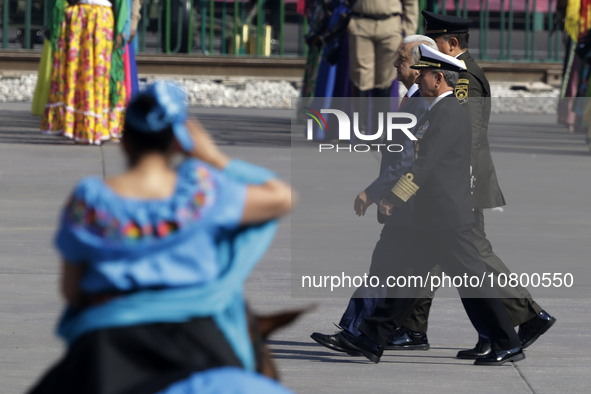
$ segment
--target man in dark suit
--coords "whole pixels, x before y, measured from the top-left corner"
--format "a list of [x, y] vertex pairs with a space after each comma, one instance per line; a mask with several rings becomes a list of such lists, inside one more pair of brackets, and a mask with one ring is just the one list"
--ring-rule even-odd
[[[384, 225], [378, 242], [373, 252], [369, 275], [384, 276], [390, 265], [400, 263], [396, 257], [409, 245], [412, 225], [412, 203], [393, 210], [392, 215], [386, 216], [378, 211], [378, 221]], [[355, 200], [354, 207], [357, 216], [363, 216], [369, 206], [380, 201], [392, 188], [413, 162], [414, 152], [413, 142], [401, 133], [393, 136], [400, 139], [390, 142], [404, 146], [402, 152], [393, 153], [383, 149], [379, 176], [364, 190], [359, 193]], [[399, 111], [413, 114], [419, 120], [428, 108], [427, 101], [421, 98], [417, 85], [413, 84], [419, 72], [409, 67], [419, 61], [418, 47], [422, 42], [436, 49], [435, 41], [423, 36], [408, 36], [403, 42], [394, 65], [398, 74], [398, 78], [408, 90], [401, 104]], [[364, 318], [372, 314], [376, 306], [385, 295], [385, 288], [371, 288], [360, 287], [353, 294], [338, 326], [354, 335], [361, 335], [357, 328]], [[341, 343], [338, 335], [328, 335], [315, 332], [311, 336], [315, 341], [332, 350], [355, 353]], [[428, 349], [429, 345], [425, 335], [417, 345]]]
[[[465, 69], [464, 64], [457, 59], [421, 45], [421, 61], [412, 67], [420, 70], [420, 75], [416, 81], [419, 85], [420, 92], [431, 104], [427, 112], [415, 127], [415, 135], [418, 139], [415, 148], [415, 161], [408, 171], [396, 184], [380, 203], [380, 211], [388, 216], [396, 207], [403, 206], [415, 194], [413, 245], [406, 257], [405, 270], [391, 271], [390, 273], [425, 276], [438, 263], [447, 274], [455, 277], [482, 278], [482, 286], [457, 287], [466, 309], [474, 311], [489, 331], [492, 350], [487, 356], [475, 360], [476, 365], [500, 365], [510, 361], [518, 361], [525, 358], [520, 341], [494, 287], [490, 283], [485, 275], [485, 266], [474, 244], [471, 230], [474, 225], [474, 217], [471, 204], [470, 161], [472, 133], [469, 117], [453, 95], [459, 71]], [[381, 355], [393, 332], [400, 327], [417, 301], [424, 294], [423, 287], [414, 285], [405, 288], [388, 286], [388, 297], [378, 304], [373, 315], [366, 318], [358, 328], [363, 334], [357, 337], [344, 332], [339, 333], [339, 339], [352, 349], [360, 353], [375, 363], [379, 362]]]
[[[472, 128], [472, 143], [470, 164], [472, 169], [472, 206], [474, 210], [475, 225], [472, 231], [474, 242], [486, 266], [486, 271], [495, 275], [495, 280], [500, 273], [508, 276], [511, 272], [493, 251], [492, 246], [485, 233], [483, 209], [505, 206], [505, 201], [499, 186], [489, 147], [487, 132], [491, 109], [491, 91], [489, 83], [483, 71], [472, 58], [468, 50], [469, 28], [471, 21], [453, 16], [436, 14], [428, 11], [423, 11], [426, 27], [426, 35], [435, 40], [441, 52], [464, 62], [466, 70], [460, 71], [458, 82], [454, 90], [455, 95], [460, 103], [469, 112]], [[551, 327], [556, 320], [546, 312], [534, 301], [526, 288], [519, 285], [515, 287], [507, 286], [499, 289], [503, 304], [514, 326], [519, 326], [519, 335], [523, 349], [528, 347]], [[488, 354], [491, 350], [488, 330], [474, 311], [467, 309], [468, 315], [479, 334], [478, 342], [474, 348], [458, 351], [457, 358], [474, 359]], [[427, 321], [433, 295], [420, 300], [403, 325], [404, 328], [420, 336], [422, 332], [426, 332]]]

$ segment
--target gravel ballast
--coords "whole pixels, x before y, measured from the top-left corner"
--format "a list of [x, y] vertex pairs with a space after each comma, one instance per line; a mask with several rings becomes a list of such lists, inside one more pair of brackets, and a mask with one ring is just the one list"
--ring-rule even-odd
[[[276, 108], [286, 109], [290, 108], [292, 98], [298, 97], [301, 86], [300, 82], [254, 80], [231, 80], [195, 79], [182, 79], [178, 78], [173, 80], [183, 86], [187, 92], [192, 106], [205, 107]], [[559, 89], [547, 87], [541, 90], [529, 91], [523, 86], [505, 84], [491, 84], [493, 100], [492, 107], [492, 113], [524, 113], [555, 114], [558, 106]], [[0, 102], [19, 101], [32, 101], [37, 80], [37, 74], [23, 74], [10, 77], [4, 76], [0, 77]], [[153, 79], [149, 78], [141, 81], [141, 86], [149, 83]], [[402, 95], [405, 89], [401, 87]]]

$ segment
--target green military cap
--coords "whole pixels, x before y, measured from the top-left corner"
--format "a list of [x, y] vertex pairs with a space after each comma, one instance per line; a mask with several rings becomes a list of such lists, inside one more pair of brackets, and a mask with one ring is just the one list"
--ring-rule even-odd
[[429, 37], [434, 38], [446, 34], [457, 34], [468, 33], [469, 27], [473, 22], [469, 20], [449, 15], [440, 15], [423, 9], [422, 14], [424, 18], [426, 27], [425, 30], [425, 35]]
[[419, 45], [420, 59], [418, 63], [409, 67], [413, 69], [439, 69], [459, 72], [467, 69], [464, 62], [453, 57], [442, 53], [423, 44]]

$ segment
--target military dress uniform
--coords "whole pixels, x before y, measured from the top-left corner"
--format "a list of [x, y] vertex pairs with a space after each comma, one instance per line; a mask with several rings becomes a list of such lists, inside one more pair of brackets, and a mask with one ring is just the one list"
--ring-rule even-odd
[[[353, 87], [353, 96], [359, 98], [356, 103], [356, 110], [359, 114], [359, 129], [362, 134], [374, 134], [369, 129], [370, 123], [369, 119], [373, 117], [372, 125], [377, 123], [376, 113], [389, 111], [389, 101], [384, 99], [375, 101], [370, 106], [370, 98], [386, 98], [391, 96], [392, 84], [396, 76], [396, 70], [393, 66], [398, 52], [403, 42], [403, 36], [415, 35], [418, 25], [418, 0], [355, 0], [351, 8], [352, 16], [347, 27], [348, 33], [350, 77]], [[371, 117], [369, 112], [369, 108], [373, 108]]]
[[[472, 128], [471, 170], [472, 178], [472, 202], [475, 224], [472, 230], [472, 237], [480, 255], [485, 263], [487, 272], [494, 274], [495, 282], [501, 273], [508, 276], [511, 272], [494, 252], [485, 232], [483, 209], [505, 206], [505, 200], [500, 188], [491, 155], [487, 132], [491, 109], [491, 91], [489, 83], [483, 71], [467, 50], [456, 57], [466, 65], [466, 70], [460, 72], [458, 82], [454, 90], [457, 100], [467, 111], [470, 117]], [[547, 321], [552, 321], [545, 329], [552, 325], [555, 319], [550, 316], [534, 301], [526, 288], [519, 285], [515, 287], [507, 286], [499, 289], [503, 304], [514, 326], [519, 326], [542, 314]], [[435, 39], [440, 34], [467, 33], [471, 21], [451, 16], [445, 16], [423, 11], [427, 26], [425, 34]], [[418, 303], [403, 325], [407, 329], [423, 333], [427, 331], [429, 314], [433, 293]], [[472, 323], [479, 333], [479, 342], [488, 342], [488, 331], [473, 311], [467, 310]]]
[[[445, 272], [453, 276], [472, 276], [483, 277], [485, 267], [472, 240], [471, 230], [474, 224], [470, 188], [470, 159], [472, 133], [469, 116], [450, 91], [435, 99], [428, 111], [415, 127], [415, 135], [418, 139], [415, 149], [416, 159], [406, 174], [400, 179], [386, 198], [396, 206], [404, 205], [414, 194], [414, 232], [412, 252], [406, 258], [405, 275], [424, 275], [439, 262]], [[498, 296], [497, 290], [485, 284], [481, 287], [458, 287], [459, 292], [466, 306], [475, 311], [490, 331], [490, 335], [493, 351], [487, 359], [476, 359], [476, 364], [494, 365], [525, 358], [520, 346], [520, 341]], [[383, 300], [377, 307], [373, 315], [365, 319], [358, 328], [364, 334], [358, 338], [342, 336], [346, 344], [374, 362], [378, 362], [384, 347], [395, 330], [400, 327], [404, 319], [417, 301], [416, 296], [422, 293], [421, 287], [401, 288], [388, 288], [390, 298]], [[458, 60], [421, 45], [421, 61], [412, 68], [432, 68], [458, 71], [464, 67]]]
[[[392, 66], [395, 62], [397, 53], [403, 41], [403, 33], [407, 36], [415, 34], [418, 26], [418, 0], [356, 0], [352, 7], [353, 14], [347, 28], [349, 35], [350, 78], [356, 88], [362, 91], [368, 91], [372, 89], [383, 89], [390, 88], [396, 76], [396, 70]], [[389, 93], [382, 97], [389, 97]]]

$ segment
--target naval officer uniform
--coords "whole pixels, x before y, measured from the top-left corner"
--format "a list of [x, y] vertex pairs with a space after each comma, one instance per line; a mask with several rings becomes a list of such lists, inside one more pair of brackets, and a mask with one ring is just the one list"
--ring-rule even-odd
[[[419, 140], [415, 147], [415, 160], [408, 172], [398, 182], [386, 198], [396, 206], [404, 205], [414, 194], [414, 247], [407, 257], [407, 271], [423, 276], [439, 262], [446, 274], [454, 276], [484, 277], [485, 267], [474, 244], [471, 230], [474, 225], [474, 216], [472, 211], [470, 177], [470, 162], [472, 133], [469, 116], [453, 95], [453, 86], [447, 85], [450, 89], [436, 98], [415, 129], [415, 135]], [[487, 356], [476, 360], [475, 365], [498, 365], [510, 361], [517, 361], [525, 358], [517, 335], [495, 289], [485, 283], [480, 287], [458, 288], [465, 304], [476, 312], [489, 331], [492, 350]], [[392, 333], [399, 328], [423, 292], [421, 288], [415, 287], [403, 291], [399, 288], [388, 288], [389, 295], [399, 298], [387, 298], [378, 305], [373, 315], [365, 319], [358, 329], [364, 334], [356, 338], [351, 335], [340, 334], [343, 341], [350, 347], [377, 363]], [[421, 61], [412, 68], [457, 71], [465, 69], [464, 63], [421, 44]]]
[[[426, 27], [426, 35], [434, 39], [441, 37], [449, 41], [449, 37], [458, 37], [460, 42], [464, 39], [465, 50], [456, 57], [465, 64], [466, 70], [460, 71], [458, 82], [454, 90], [454, 94], [470, 116], [472, 131], [471, 167], [472, 171], [472, 206], [474, 210], [475, 227], [472, 229], [474, 241], [480, 255], [485, 263], [487, 272], [493, 273], [496, 282], [499, 274], [511, 275], [510, 271], [503, 262], [493, 251], [491, 242], [486, 238], [483, 209], [505, 206], [505, 200], [500, 188], [491, 155], [487, 134], [491, 108], [491, 91], [489, 83], [483, 71], [474, 60], [467, 49], [469, 26], [472, 21], [449, 15], [441, 15], [427, 11], [423, 11]], [[514, 326], [519, 326], [519, 335], [524, 349], [530, 345], [553, 325], [556, 320], [546, 312], [535, 302], [527, 289], [519, 285], [514, 287], [508, 286], [499, 289], [503, 304]], [[433, 294], [429, 294], [417, 304], [403, 325], [407, 329], [417, 333], [426, 333]], [[459, 351], [458, 358], [474, 358], [487, 354], [490, 350], [488, 330], [473, 311], [467, 310], [470, 319], [479, 334], [479, 339], [474, 349]]]

